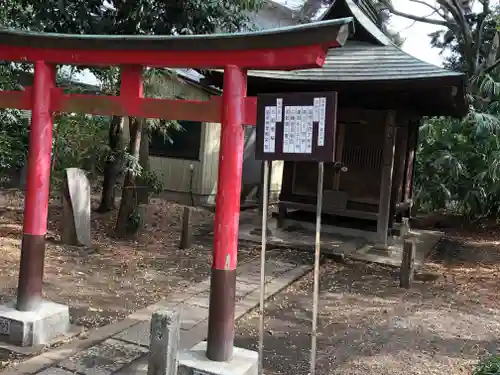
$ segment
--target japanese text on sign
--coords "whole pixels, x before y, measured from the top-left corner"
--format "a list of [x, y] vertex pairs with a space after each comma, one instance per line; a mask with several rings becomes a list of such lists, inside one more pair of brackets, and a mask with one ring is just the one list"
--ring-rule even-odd
[[317, 122], [318, 131], [317, 146], [324, 146], [325, 138], [326, 106], [326, 98], [323, 97], [319, 98], [314, 98], [314, 102], [313, 106], [285, 106], [283, 119], [282, 99], [278, 97], [276, 106], [265, 106], [264, 153], [274, 153], [276, 145], [276, 122], [283, 122], [284, 127], [283, 132], [283, 153], [305, 153], [309, 154], [312, 152], [313, 134], [313, 128], [314, 122]]
[[328, 161], [334, 158], [336, 120], [337, 93], [333, 92], [324, 92], [320, 93], [301, 93], [263, 94], [258, 97], [256, 158], [263, 160], [319, 160]]

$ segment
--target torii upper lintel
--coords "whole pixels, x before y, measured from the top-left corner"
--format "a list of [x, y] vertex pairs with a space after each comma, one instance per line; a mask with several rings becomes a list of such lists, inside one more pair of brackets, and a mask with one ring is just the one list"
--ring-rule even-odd
[[111, 65], [138, 65], [156, 67], [213, 69], [233, 65], [248, 69], [288, 70], [292, 69], [320, 67], [323, 63], [328, 48], [341, 47], [347, 39], [351, 17], [296, 26], [256, 32], [185, 36], [152, 36], [82, 35], [26, 32], [0, 28], [0, 60], [32, 62], [42, 60], [48, 63], [61, 64], [108, 66]]

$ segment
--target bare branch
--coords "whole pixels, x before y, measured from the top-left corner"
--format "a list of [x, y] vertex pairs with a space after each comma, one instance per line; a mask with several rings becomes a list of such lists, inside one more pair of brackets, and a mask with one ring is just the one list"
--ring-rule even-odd
[[475, 61], [476, 69], [479, 65], [479, 63], [481, 52], [481, 47], [486, 21], [490, 13], [491, 13], [489, 0], [482, 0], [482, 11], [478, 17], [478, 21], [475, 42]]
[[410, 0], [411, 2], [423, 5], [432, 10], [433, 12], [433, 14], [437, 14], [444, 19], [448, 21], [452, 21], [452, 20], [448, 15], [444, 13], [440, 7], [436, 7], [423, 0]]
[[467, 20], [462, 6], [458, 0], [436, 0], [440, 5], [451, 13], [454, 19], [456, 27], [452, 30], [458, 35], [462, 35], [464, 43], [463, 43], [465, 59], [467, 63], [468, 70], [471, 74], [475, 74], [477, 66], [475, 65], [476, 57], [475, 52], [473, 46], [473, 37], [471, 29], [469, 24]]
[[419, 22], [441, 26], [446, 27], [451, 27], [450, 21], [444, 20], [438, 20], [430, 18], [410, 14], [396, 10], [393, 5], [388, 2], [383, 0], [382, 3], [391, 14], [412, 20]]

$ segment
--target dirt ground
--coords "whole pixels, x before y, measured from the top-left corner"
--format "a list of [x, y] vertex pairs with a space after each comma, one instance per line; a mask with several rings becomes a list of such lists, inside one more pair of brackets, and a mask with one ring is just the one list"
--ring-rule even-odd
[[[496, 353], [499, 347], [500, 327], [499, 283], [500, 269], [500, 232], [493, 226], [467, 228], [454, 223], [448, 227], [440, 223], [439, 228], [447, 233], [427, 264], [421, 269], [411, 291], [399, 289], [397, 270], [358, 262], [336, 263], [328, 259], [321, 267], [321, 298], [318, 345], [318, 375], [343, 374], [404, 375], [421, 374], [470, 374], [471, 364], [489, 353]], [[111, 235], [116, 213], [100, 215], [93, 213], [92, 232], [95, 247], [91, 250], [64, 246], [59, 243], [60, 207], [56, 200], [50, 206], [44, 289], [46, 299], [70, 305], [73, 323], [86, 328], [98, 327], [123, 318], [134, 310], [141, 308], [208, 276], [211, 262], [211, 239], [205, 229], [213, 220], [213, 214], [201, 209], [194, 212], [192, 225], [195, 238], [192, 248], [183, 251], [177, 248], [180, 232], [182, 206], [156, 200], [146, 209], [145, 228], [135, 241], [116, 241]], [[312, 297], [312, 274], [290, 286], [267, 304], [265, 348], [266, 362], [266, 375], [289, 374], [308, 375]], [[0, 205], [0, 300], [8, 300], [15, 296], [22, 224], [22, 194], [9, 194]], [[258, 315], [253, 312], [238, 322], [236, 345], [255, 349], [258, 333]], [[270, 257], [290, 260], [300, 263], [312, 263], [311, 255], [287, 250], [270, 251]], [[239, 248], [239, 263], [259, 256], [260, 247], [242, 243]], [[25, 358], [0, 350], [0, 370]], [[427, 227], [435, 224], [423, 223]]]
[[[329, 260], [321, 267], [321, 296], [318, 336], [317, 375], [364, 375], [471, 374], [471, 365], [484, 356], [498, 352], [500, 345], [500, 306], [499, 302], [500, 252], [500, 235], [493, 231], [443, 228], [446, 234], [429, 261], [419, 272], [413, 287], [409, 291], [398, 288], [398, 275], [396, 269], [357, 262], [335, 263]], [[287, 374], [304, 375], [309, 374], [309, 358], [313, 279], [311, 274], [285, 290], [266, 305], [265, 367], [267, 375]], [[258, 314], [252, 313], [238, 323], [236, 345], [255, 349], [258, 337]]]
[[[155, 302], [171, 293], [181, 290], [187, 285], [205, 279], [209, 274], [211, 263], [212, 238], [205, 234], [207, 225], [213, 221], [213, 213], [197, 208], [192, 215], [193, 246], [186, 250], [178, 250], [181, 226], [182, 206], [166, 202], [158, 199], [151, 202], [146, 211], [145, 227], [135, 241], [119, 241], [110, 236], [114, 227], [116, 212], [105, 214], [92, 213], [92, 228], [93, 250], [61, 245], [59, 238], [59, 230], [61, 223], [61, 207], [57, 200], [52, 200], [50, 206], [43, 291], [45, 299], [69, 305], [73, 323], [86, 328], [102, 326], [123, 318], [132, 312]], [[16, 293], [22, 229], [23, 197], [21, 193], [3, 194], [0, 205], [0, 301], [12, 300]], [[260, 247], [242, 244], [239, 248], [239, 263], [244, 262], [259, 256]], [[0, 369], [22, 358], [0, 350]]]
[[[154, 302], [168, 294], [207, 277], [211, 262], [210, 241], [198, 241], [188, 250], [178, 250], [182, 210], [181, 206], [157, 200], [148, 206], [145, 220], [146, 226], [135, 241], [116, 241], [111, 235], [114, 227], [116, 211], [109, 214], [99, 214], [92, 212], [92, 230], [93, 248], [89, 249], [62, 245], [59, 240], [59, 230], [61, 223], [61, 210], [57, 201], [52, 201], [49, 210], [49, 228], [47, 237], [43, 292], [45, 299], [70, 305], [73, 323], [86, 327], [102, 326], [123, 318], [131, 312]], [[0, 220], [0, 283], [2, 287], [1, 300], [11, 299], [16, 294], [22, 227], [22, 195], [15, 198], [11, 198], [8, 207], [4, 208]], [[213, 215], [205, 210], [196, 210], [192, 216], [193, 232], [197, 232], [201, 225], [212, 220]], [[243, 260], [251, 254], [253, 249], [248, 247], [243, 247], [240, 253]]]

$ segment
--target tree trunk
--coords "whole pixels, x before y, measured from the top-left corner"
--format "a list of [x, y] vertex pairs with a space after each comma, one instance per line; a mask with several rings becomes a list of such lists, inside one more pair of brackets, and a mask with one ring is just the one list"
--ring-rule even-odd
[[[126, 173], [122, 191], [122, 196], [118, 215], [115, 228], [115, 235], [121, 238], [133, 235], [137, 232], [140, 226], [140, 216], [138, 212], [138, 204], [136, 184], [136, 175], [129, 170]], [[130, 134], [130, 139], [128, 151], [131, 157], [137, 160], [139, 159], [140, 151], [142, 127], [143, 127], [143, 119], [130, 118], [129, 122]]]
[[[142, 127], [141, 136], [139, 156], [139, 163], [142, 168], [143, 173], [149, 171], [149, 141], [150, 143], [148, 127], [144, 125]], [[149, 200], [150, 188], [146, 181], [142, 177], [138, 177], [137, 195], [139, 204], [148, 204]]]
[[110, 156], [107, 158], [104, 169], [104, 178], [102, 188], [101, 202], [97, 211], [102, 213], [111, 211], [111, 210], [115, 209], [115, 187], [119, 176], [122, 171], [123, 165], [123, 160], [121, 147], [123, 143], [123, 118], [114, 115], [110, 123], [108, 144], [110, 149]]

